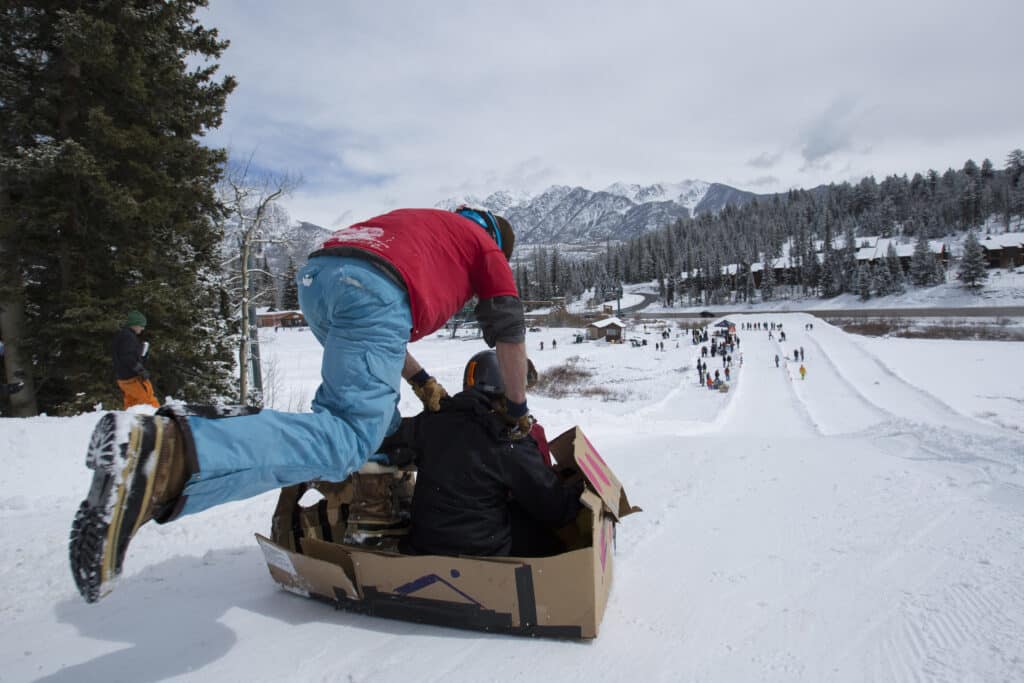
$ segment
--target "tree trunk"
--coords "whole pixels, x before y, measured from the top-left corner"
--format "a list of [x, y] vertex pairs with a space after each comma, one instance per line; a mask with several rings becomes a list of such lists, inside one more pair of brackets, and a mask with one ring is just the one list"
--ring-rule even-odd
[[242, 265], [241, 270], [241, 290], [242, 294], [241, 311], [241, 339], [239, 349], [239, 368], [240, 372], [239, 387], [239, 402], [243, 405], [247, 405], [248, 391], [249, 341], [250, 330], [249, 319], [249, 282], [250, 274], [247, 266], [249, 257], [250, 247], [248, 240], [244, 240], [241, 247], [240, 260]]
[[[26, 384], [21, 391], [9, 397], [12, 415], [19, 417], [27, 417], [39, 414], [31, 369], [25, 365], [22, 352], [22, 342], [25, 332], [25, 327], [22, 284], [16, 259], [9, 255], [4, 240], [4, 232], [13, 227], [9, 225], [0, 226], [0, 277], [0, 332], [4, 346], [3, 362], [4, 368], [3, 378], [6, 383], [22, 381]], [[0, 173], [0, 217], [6, 217], [9, 200], [4, 177]]]
[[5, 378], [8, 383], [22, 381], [26, 384], [21, 391], [8, 397], [12, 415], [16, 417], [30, 417], [38, 414], [38, 410], [32, 374], [24, 363], [21, 350], [21, 340], [24, 334], [24, 322], [23, 307], [17, 302], [5, 301], [0, 304], [0, 327], [3, 331]]

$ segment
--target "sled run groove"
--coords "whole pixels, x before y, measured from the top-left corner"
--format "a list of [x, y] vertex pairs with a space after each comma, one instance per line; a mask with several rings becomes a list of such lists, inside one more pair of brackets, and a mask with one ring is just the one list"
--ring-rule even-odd
[[775, 352], [781, 353], [776, 344], [768, 340], [765, 333], [755, 333], [740, 334], [741, 343], [739, 351], [744, 352], [744, 366], [737, 371], [738, 378], [744, 386], [744, 391], [733, 398], [734, 405], [728, 420], [721, 427], [721, 431], [733, 434], [756, 434], [768, 436], [809, 436], [819, 434], [819, 430], [805, 404], [799, 400], [794, 388], [784, 372], [782, 365], [777, 369], [774, 365]]
[[[978, 464], [987, 472], [992, 465], [1012, 474], [1024, 465], [1024, 437], [1018, 432], [963, 415], [942, 400], [902, 378], [875, 356], [857, 344], [843, 331], [826, 323], [820, 323], [813, 332], [802, 336], [833, 370], [849, 390], [849, 395], [858, 397], [876, 410], [880, 418], [876, 423], [863, 425], [864, 433], [891, 439], [913, 438], [917, 443], [921, 452], [906, 457], [922, 457]], [[843, 413], [833, 411], [832, 416], [838, 424], [844, 419]], [[815, 405], [823, 404], [816, 396], [813, 400]]]

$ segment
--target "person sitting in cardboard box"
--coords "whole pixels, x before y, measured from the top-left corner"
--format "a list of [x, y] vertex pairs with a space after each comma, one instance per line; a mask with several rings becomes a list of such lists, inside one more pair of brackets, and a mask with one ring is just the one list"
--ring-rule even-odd
[[463, 392], [442, 401], [440, 411], [403, 419], [399, 430], [385, 441], [381, 449], [396, 466], [415, 462], [418, 477], [413, 494], [410, 531], [399, 547], [404, 553], [419, 554], [536, 557], [557, 554], [565, 549], [553, 531], [574, 521], [581, 506], [580, 497], [585, 484], [580, 477], [564, 482], [548, 464], [532, 435], [513, 441], [509, 432], [514, 423], [504, 410], [504, 390], [494, 350], [480, 352], [470, 359], [464, 373]]

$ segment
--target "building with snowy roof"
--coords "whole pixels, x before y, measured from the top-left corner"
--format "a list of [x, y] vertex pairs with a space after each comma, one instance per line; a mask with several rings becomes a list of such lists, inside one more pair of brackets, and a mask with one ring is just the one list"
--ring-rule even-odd
[[589, 324], [587, 328], [588, 339], [594, 340], [603, 338], [608, 341], [613, 342], [618, 342], [622, 340], [626, 326], [618, 317], [611, 317]]
[[1020, 265], [1024, 265], [1024, 232], [987, 235], [978, 241], [984, 251], [990, 268], [1013, 268]]
[[[901, 243], [892, 238], [872, 237], [857, 238], [858, 249], [856, 253], [857, 264], [871, 264], [887, 259], [889, 247], [891, 244], [904, 270], [908, 270], [916, 247], [915, 243]], [[928, 247], [933, 256], [944, 264], [948, 263], [948, 247], [942, 240], [928, 240]]]

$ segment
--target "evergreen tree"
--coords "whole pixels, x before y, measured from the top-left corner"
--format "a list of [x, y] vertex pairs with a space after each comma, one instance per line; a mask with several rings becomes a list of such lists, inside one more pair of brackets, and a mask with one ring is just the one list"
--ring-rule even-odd
[[937, 285], [946, 284], [947, 280], [947, 275], [945, 266], [942, 260], [937, 257], [933, 257], [934, 269], [932, 280], [933, 285]]
[[870, 267], [866, 265], [862, 265], [857, 269], [856, 292], [857, 290], [862, 301], [870, 300], [871, 295], [872, 279]]
[[968, 234], [964, 244], [964, 253], [958, 273], [959, 279], [969, 288], [979, 287], [988, 277], [986, 257], [974, 231], [972, 230]]
[[299, 310], [297, 279], [297, 269], [293, 257], [289, 256], [287, 269], [283, 285], [282, 302], [282, 310]]
[[885, 263], [881, 263], [871, 267], [871, 289], [877, 296], [885, 296], [891, 293], [892, 289], [892, 279], [889, 269]]
[[37, 409], [62, 414], [120, 400], [110, 372], [110, 339], [131, 308], [146, 313], [152, 350], [147, 364], [159, 394], [204, 402], [225, 394], [233, 367], [227, 324], [218, 318], [219, 284], [217, 277], [218, 211], [214, 188], [226, 157], [223, 151], [199, 145], [198, 136], [219, 125], [227, 97], [236, 83], [229, 77], [215, 82], [216, 59], [228, 45], [193, 17], [202, 0], [139, 0], [101, 3], [10, 2], [0, 12], [0, 252], [0, 307], [17, 306], [23, 313], [24, 329], [3, 332], [18, 338], [21, 353], [28, 355]]
[[522, 264], [518, 264], [516, 272], [516, 280], [517, 290], [521, 300], [526, 301], [530, 300], [531, 296], [531, 290], [528, 278], [528, 269]]
[[934, 257], [930, 251], [929, 242], [923, 230], [918, 236], [915, 245], [910, 267], [910, 277], [913, 284], [917, 286], [927, 286], [935, 284], [935, 270]]
[[775, 277], [772, 259], [766, 256], [763, 264], [761, 287], [762, 301], [771, 301], [774, 295]]
[[894, 244], [890, 242], [887, 249], [886, 261], [885, 265], [888, 271], [888, 280], [889, 288], [887, 293], [895, 293], [897, 294], [905, 292], [905, 279], [902, 266]]
[[1006, 181], [1007, 191], [1005, 215], [1005, 223], [1008, 230], [1013, 216], [1024, 217], [1024, 150], [1016, 149], [1007, 154], [1006, 165]]
[[842, 262], [832, 243], [832, 233], [830, 227], [826, 225], [825, 239], [823, 246], [824, 255], [822, 264], [821, 287], [821, 298], [831, 298], [843, 293], [843, 283]]

